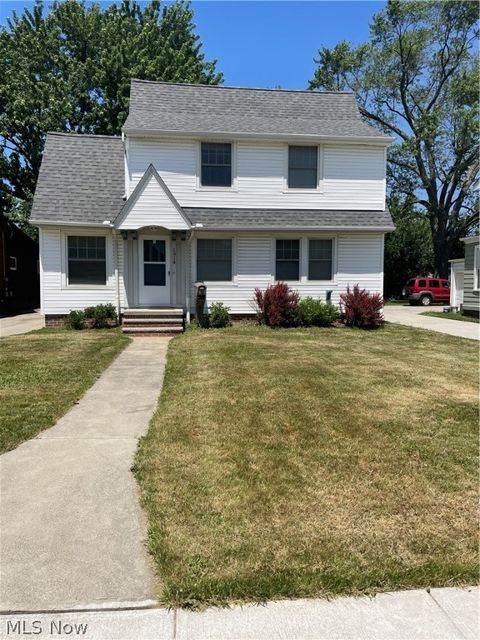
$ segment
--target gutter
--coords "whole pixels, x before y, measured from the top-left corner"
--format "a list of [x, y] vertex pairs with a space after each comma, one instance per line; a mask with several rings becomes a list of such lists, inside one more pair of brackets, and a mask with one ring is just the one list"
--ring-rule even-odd
[[109, 221], [106, 221], [102, 223], [79, 221], [74, 222], [61, 220], [57, 221], [46, 221], [42, 220], [30, 219], [29, 222], [34, 226], [70, 226], [83, 227], [106, 228], [113, 228], [114, 224]]

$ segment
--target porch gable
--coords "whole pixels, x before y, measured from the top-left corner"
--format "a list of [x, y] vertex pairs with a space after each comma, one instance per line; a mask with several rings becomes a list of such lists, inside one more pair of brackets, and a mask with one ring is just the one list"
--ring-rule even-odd
[[182, 208], [151, 163], [128, 199], [114, 222], [115, 228], [119, 230], [135, 230], [148, 226], [157, 226], [172, 230], [187, 230], [192, 227]]

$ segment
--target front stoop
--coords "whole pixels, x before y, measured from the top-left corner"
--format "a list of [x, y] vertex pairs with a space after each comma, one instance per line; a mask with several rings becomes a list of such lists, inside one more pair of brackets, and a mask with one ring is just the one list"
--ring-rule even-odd
[[122, 330], [124, 334], [135, 336], [172, 336], [180, 334], [184, 331], [184, 314], [183, 309], [165, 308], [159, 308], [157, 309], [129, 309], [124, 312], [122, 322]]

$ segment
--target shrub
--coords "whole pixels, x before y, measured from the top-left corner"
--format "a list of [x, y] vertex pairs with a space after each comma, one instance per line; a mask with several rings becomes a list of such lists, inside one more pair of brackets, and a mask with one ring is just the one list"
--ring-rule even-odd
[[298, 306], [299, 297], [298, 293], [290, 289], [286, 283], [281, 282], [270, 286], [263, 292], [259, 288], [255, 289], [255, 294], [254, 299], [257, 309], [257, 313], [259, 322], [272, 327], [283, 327], [294, 326], [296, 323], [296, 314]]
[[73, 330], [81, 330], [85, 328], [85, 313], [82, 311], [78, 311], [72, 310], [64, 319], [64, 324], [65, 328]]
[[214, 328], [223, 328], [229, 326], [231, 326], [230, 309], [220, 302], [214, 303], [210, 306], [209, 321], [210, 326]]
[[347, 326], [356, 327], [367, 329], [372, 328], [377, 328], [382, 325], [384, 321], [382, 313], [383, 303], [382, 295], [370, 293], [364, 289], [360, 289], [358, 285], [355, 285], [352, 291], [348, 286], [346, 293], [340, 294], [341, 309], [344, 317], [344, 321]]
[[303, 326], [312, 326], [325, 327], [330, 326], [339, 318], [339, 312], [337, 307], [330, 303], [322, 302], [321, 300], [310, 297], [306, 297], [301, 299], [298, 305], [297, 314], [298, 323]]
[[101, 304], [86, 308], [84, 313], [86, 319], [91, 320], [91, 326], [95, 328], [105, 328], [117, 323], [117, 313], [113, 304], [110, 303], [106, 304]]

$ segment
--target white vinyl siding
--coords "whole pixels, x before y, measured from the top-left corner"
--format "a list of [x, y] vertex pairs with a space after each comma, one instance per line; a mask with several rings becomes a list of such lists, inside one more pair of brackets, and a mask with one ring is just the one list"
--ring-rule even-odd
[[232, 160], [234, 183], [231, 189], [199, 189], [200, 157], [198, 140], [155, 140], [129, 136], [128, 158], [130, 193], [141, 178], [149, 164], [153, 164], [181, 205], [188, 207], [227, 207], [337, 209], [383, 210], [385, 205], [385, 147], [362, 145], [320, 145], [321, 155], [320, 167], [322, 188], [317, 190], [287, 189], [288, 157], [288, 144], [281, 142], [251, 141], [237, 141], [232, 146]]
[[[293, 288], [298, 291], [301, 297], [310, 296], [325, 300], [328, 291], [332, 291], [332, 302], [338, 305], [340, 293], [346, 290], [348, 285], [352, 287], [356, 284], [372, 292], [381, 294], [383, 290], [383, 233], [365, 233], [319, 234], [302, 232], [300, 246], [300, 281], [290, 283]], [[222, 302], [229, 306], [233, 314], [254, 314], [252, 302], [255, 288], [264, 289], [275, 282], [276, 238], [290, 239], [292, 234], [280, 233], [276, 234], [251, 232], [237, 232], [233, 243], [234, 255], [233, 259], [235, 277], [231, 283], [207, 282], [207, 304]], [[331, 281], [308, 281], [308, 238], [325, 238], [332, 239], [333, 252], [332, 261], [333, 276]], [[195, 279], [195, 267], [191, 266], [191, 284]], [[194, 311], [193, 286], [191, 290], [192, 311]], [[207, 237], [206, 232], [199, 232], [196, 237]], [[210, 232], [208, 238], [215, 237]]]
[[[110, 231], [97, 230], [93, 228], [79, 227], [58, 228], [45, 226], [41, 230], [39, 237], [41, 261], [42, 314], [65, 314], [72, 310], [81, 310], [88, 306], [104, 303], [112, 303], [116, 306], [116, 286], [114, 270], [113, 238]], [[106, 238], [106, 285], [69, 285], [67, 278], [67, 235], [100, 235]], [[117, 236], [116, 243], [120, 242]]]
[[138, 229], [145, 226], [155, 225], [164, 227], [168, 229], [182, 230], [189, 228], [184, 219], [155, 177], [151, 176], [145, 185], [143, 190], [139, 195], [124, 218], [118, 226], [118, 229]]

